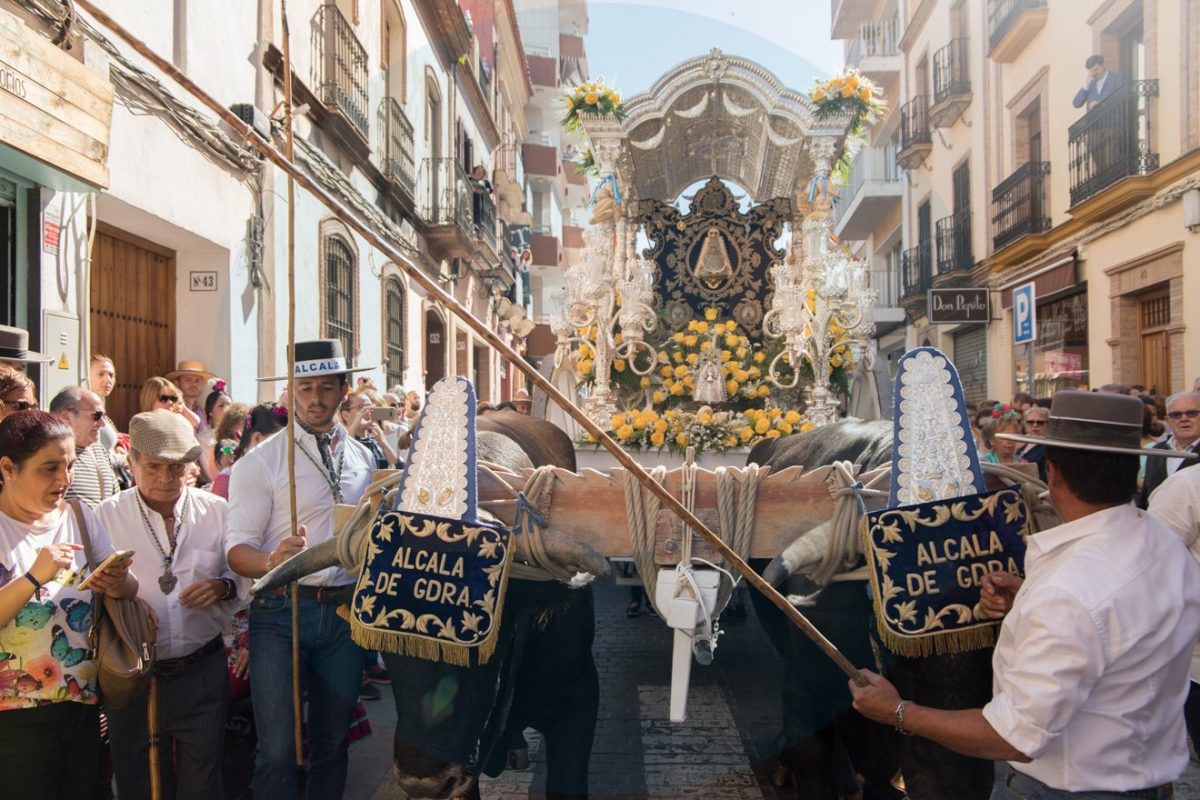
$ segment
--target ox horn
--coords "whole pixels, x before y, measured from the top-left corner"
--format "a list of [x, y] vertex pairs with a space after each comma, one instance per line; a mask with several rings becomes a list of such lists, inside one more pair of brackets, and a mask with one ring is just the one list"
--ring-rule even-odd
[[[542, 528], [541, 533], [541, 540], [545, 558], [553, 564], [572, 572], [588, 573], [597, 577], [607, 577], [610, 572], [609, 562], [597, 551], [585, 543], [560, 531], [550, 528]], [[536, 563], [541, 560], [531, 552], [529, 541], [526, 534], [517, 534], [514, 538], [516, 545], [516, 555], [521, 560]]]
[[790, 576], [807, 567], [811, 567], [821, 562], [831, 534], [831, 522], [825, 522], [800, 536], [779, 555], [771, 561], [763, 573], [764, 580], [774, 587], [780, 587]]
[[283, 586], [319, 571], [330, 567], [337, 566], [353, 570], [356, 565], [341, 563], [338, 557], [337, 540], [331, 539], [317, 545], [307, 548], [274, 568], [255, 582], [250, 589], [251, 595]]

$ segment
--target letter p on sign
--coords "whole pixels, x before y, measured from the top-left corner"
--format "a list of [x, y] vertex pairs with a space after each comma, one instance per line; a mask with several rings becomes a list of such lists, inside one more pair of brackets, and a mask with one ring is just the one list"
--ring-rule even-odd
[[1029, 283], [1013, 289], [1013, 318], [1014, 344], [1024, 344], [1034, 341], [1036, 337], [1036, 320], [1035, 287], [1034, 283]]

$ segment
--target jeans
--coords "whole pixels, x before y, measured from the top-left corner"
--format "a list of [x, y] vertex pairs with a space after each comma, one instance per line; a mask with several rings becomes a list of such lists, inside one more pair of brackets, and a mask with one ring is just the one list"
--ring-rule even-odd
[[59, 702], [34, 708], [0, 711], [0, 789], [4, 796], [24, 800], [86, 800], [97, 796], [101, 746], [98, 706], [71, 702]]
[[[338, 800], [343, 794], [348, 762], [348, 733], [361, 682], [363, 663], [363, 651], [352, 641], [348, 623], [336, 615], [336, 606], [302, 598], [299, 602], [300, 673], [308, 704], [306, 723], [309, 767], [305, 795], [313, 800]], [[250, 683], [258, 742], [253, 791], [255, 797], [273, 800], [291, 800], [297, 796], [301, 776], [295, 762], [291, 646], [291, 597], [264, 593], [253, 600], [249, 616]]]
[[[1073, 792], [1052, 788], [1035, 779], [1015, 770], [1005, 762], [997, 762], [996, 772], [997, 778], [990, 800], [1129, 800], [1129, 796], [1120, 792], [1097, 791]], [[1164, 794], [1164, 800], [1172, 795]]]
[[1189, 692], [1186, 699], [1184, 710], [1185, 724], [1193, 746], [1200, 753], [1200, 684], [1189, 680]]
[[[177, 800], [219, 800], [223, 798], [222, 765], [226, 722], [229, 704], [229, 682], [224, 647], [190, 665], [179, 675], [156, 675], [159, 736], [159, 769], [162, 797]], [[149, 694], [141, 696], [123, 708], [108, 711], [110, 741], [119, 797], [123, 800], [148, 800], [151, 796], [148, 765], [149, 755], [147, 718]]]

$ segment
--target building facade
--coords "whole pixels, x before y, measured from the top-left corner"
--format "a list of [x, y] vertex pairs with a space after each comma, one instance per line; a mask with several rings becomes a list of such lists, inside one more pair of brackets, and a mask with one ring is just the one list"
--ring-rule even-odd
[[[899, 111], [896, 163], [902, 171], [899, 291], [908, 319], [907, 345], [935, 344], [955, 358], [969, 399], [1008, 398], [1017, 390], [1045, 397], [1058, 389], [1118, 382], [1165, 394], [1189, 386], [1200, 370], [1200, 331], [1186, 323], [1200, 312], [1200, 277], [1184, 265], [1199, 263], [1200, 167], [1198, 52], [1193, 30], [1200, 19], [1200, 3], [1114, 0], [1067, 4], [1030, 0], [883, 2], [840, 0], [833, 8], [834, 35], [842, 39], [891, 19], [898, 21], [901, 66], [898, 92], [889, 96], [890, 116], [871, 132], [874, 145]], [[929, 288], [986, 287], [992, 304], [990, 322], [953, 325], [929, 324]], [[1085, 63], [1091, 54], [1103, 55], [1115, 89], [1092, 107], [1072, 102], [1086, 80]], [[1033, 284], [1035, 318], [1032, 342], [1014, 343], [1013, 290]], [[848, 236], [873, 245], [886, 221], [865, 232], [851, 226]]]

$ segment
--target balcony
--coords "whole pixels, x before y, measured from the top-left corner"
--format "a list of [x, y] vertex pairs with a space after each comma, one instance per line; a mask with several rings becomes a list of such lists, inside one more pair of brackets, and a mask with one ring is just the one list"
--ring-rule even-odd
[[355, 35], [352, 27], [335, 5], [321, 5], [315, 17], [315, 43], [314, 66], [318, 100], [330, 109], [336, 109], [353, 130], [365, 143], [368, 139], [368, 112], [367, 75], [368, 61], [366, 51]]
[[532, 233], [530, 248], [533, 259], [533, 264], [538, 266], [553, 267], [557, 268], [560, 264], [560, 242], [556, 236], [546, 233]]
[[474, 193], [471, 182], [462, 166], [453, 158], [423, 160], [418, 186], [420, 215], [428, 225], [427, 236], [436, 259], [445, 258], [476, 258], [481, 245], [490, 249], [484, 256], [495, 256], [497, 249], [495, 204], [488, 193]]
[[932, 149], [929, 115], [930, 97], [926, 95], [918, 95], [900, 108], [901, 118], [900, 126], [901, 132], [900, 149], [897, 154], [897, 163], [903, 169], [912, 169], [920, 165]]
[[929, 123], [935, 127], [951, 127], [970, 104], [972, 96], [969, 57], [969, 39], [952, 39], [948, 45], [935, 52], [933, 59], [933, 70], [934, 88], [933, 103], [929, 109]]
[[862, 23], [859, 28], [858, 36], [851, 42], [845, 62], [876, 82], [884, 82], [898, 75], [902, 66], [902, 59], [898, 44], [900, 39], [900, 27], [898, 17], [886, 21]]
[[1075, 207], [1125, 177], [1146, 174], [1159, 168], [1159, 154], [1151, 151], [1151, 105], [1159, 90], [1157, 79], [1126, 82], [1069, 128], [1068, 135], [1070, 175], [1070, 204]]
[[988, 6], [989, 58], [998, 63], [1009, 63], [1015, 60], [1019, 54], [1041, 29], [1045, 26], [1048, 14], [1048, 0], [989, 0]]
[[901, 262], [901, 290], [900, 303], [914, 318], [924, 314], [928, 291], [931, 285], [932, 257], [932, 244], [928, 240], [903, 252]]
[[562, 226], [562, 243], [564, 248], [580, 250], [584, 249], [583, 228], [581, 227], [565, 224]]
[[894, 146], [890, 144], [882, 147], [863, 147], [855, 157], [850, 167], [848, 184], [838, 192], [838, 200], [834, 210], [834, 231], [842, 240], [865, 240], [885, 216], [900, 206], [902, 190]]
[[558, 66], [554, 58], [547, 56], [527, 54], [526, 59], [530, 78], [535, 91], [539, 88], [557, 90], [560, 85]]
[[415, 191], [416, 180], [414, 130], [412, 124], [407, 118], [400, 103], [389, 97], [384, 102], [381, 112], [384, 124], [384, 157], [382, 163], [382, 171], [387, 178], [404, 189], [411, 195]]
[[937, 279], [938, 285], [945, 285], [954, 281], [945, 279], [952, 276], [962, 277], [968, 275], [974, 264], [971, 239], [971, 212], [969, 206], [948, 217], [938, 220], [935, 224], [935, 236], [937, 251]]
[[1050, 162], [1029, 162], [1019, 168], [992, 191], [992, 215], [993, 249], [998, 250], [1027, 235], [1048, 231], [1051, 226], [1048, 199], [1048, 184], [1047, 177], [1050, 173]]

